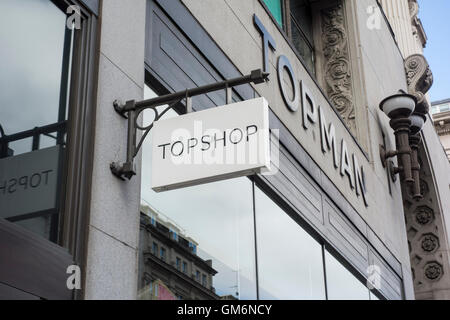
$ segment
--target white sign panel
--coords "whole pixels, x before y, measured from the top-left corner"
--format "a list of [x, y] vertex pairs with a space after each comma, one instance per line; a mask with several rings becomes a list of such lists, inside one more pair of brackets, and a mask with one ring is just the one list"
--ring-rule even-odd
[[254, 99], [192, 113], [165, 120], [156, 121], [153, 128], [152, 155], [152, 189], [158, 192], [259, 173], [270, 171], [270, 144], [268, 102], [263, 98]]
[[59, 146], [53, 147], [31, 152], [8, 158], [0, 159], [0, 218], [7, 218], [56, 208], [57, 183], [59, 154], [61, 152]]

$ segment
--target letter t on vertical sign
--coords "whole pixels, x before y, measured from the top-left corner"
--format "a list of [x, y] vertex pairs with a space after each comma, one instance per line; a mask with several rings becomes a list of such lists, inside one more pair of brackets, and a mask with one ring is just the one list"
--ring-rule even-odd
[[274, 39], [273, 38], [266, 29], [260, 20], [255, 14], [253, 17], [255, 27], [257, 28], [262, 37], [263, 43], [263, 59], [264, 67], [263, 65], [264, 72], [270, 73], [269, 60], [269, 46], [275, 53], [276, 49], [276, 44]]

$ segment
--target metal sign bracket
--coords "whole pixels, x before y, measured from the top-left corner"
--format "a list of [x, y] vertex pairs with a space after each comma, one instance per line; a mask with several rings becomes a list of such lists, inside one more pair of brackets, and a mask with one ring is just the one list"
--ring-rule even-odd
[[[203, 86], [169, 94], [137, 102], [134, 100], [127, 101], [124, 105], [117, 100], [113, 104], [114, 110], [128, 121], [127, 140], [127, 151], [125, 163], [114, 162], [110, 164], [110, 168], [113, 174], [122, 180], [128, 179], [129, 181], [136, 173], [134, 159], [140, 150], [145, 139], [153, 127], [154, 122], [160, 120], [168, 111], [172, 109], [179, 103], [186, 99], [186, 104], [187, 112], [192, 112], [192, 97], [224, 89], [226, 90], [226, 104], [232, 103], [232, 89], [233, 87], [249, 83], [259, 84], [268, 81], [269, 73], [265, 73], [260, 69], [253, 71], [248, 75], [219, 82]], [[153, 109], [155, 116], [153, 121], [150, 125], [143, 127], [138, 124], [138, 118], [141, 112], [148, 109]], [[137, 144], [137, 129], [143, 131], [143, 135]], [[168, 105], [163, 111], [159, 111], [157, 106]]]

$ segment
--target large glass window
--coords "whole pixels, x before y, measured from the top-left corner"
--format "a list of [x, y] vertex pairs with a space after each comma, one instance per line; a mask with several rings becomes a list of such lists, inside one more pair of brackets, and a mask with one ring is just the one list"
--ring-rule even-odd
[[[151, 138], [147, 138], [143, 151], [142, 184], [142, 205], [144, 232], [141, 243], [142, 255], [140, 289], [140, 297], [156, 299], [161, 298], [148, 295], [149, 284], [163, 282], [169, 292], [168, 296], [182, 296], [186, 299], [256, 299], [255, 262], [252, 187], [252, 182], [246, 178], [241, 178], [155, 194], [150, 188], [151, 174]], [[156, 263], [151, 255], [145, 254], [152, 238], [166, 244], [167, 255], [165, 264]], [[183, 268], [187, 272], [185, 276], [172, 272], [175, 265], [175, 254], [187, 263]], [[149, 114], [144, 114], [144, 122], [154, 119], [151, 110]], [[171, 238], [169, 230], [176, 230], [177, 239]], [[146, 87], [146, 99], [155, 95]], [[146, 217], [156, 219], [155, 227], [150, 223]], [[177, 116], [174, 111], [167, 116]]]
[[325, 289], [321, 245], [316, 241], [293, 220], [276, 204], [258, 188], [255, 188], [255, 203], [257, 234], [257, 243], [259, 286], [259, 293], [260, 299], [294, 299], [298, 300], [315, 299], [325, 299]]
[[71, 55], [72, 31], [66, 27], [67, 15], [50, 0], [1, 0], [0, 5], [2, 16], [0, 23], [0, 185], [0, 217], [16, 223], [49, 239], [56, 241], [58, 214], [61, 199], [62, 168], [65, 150], [65, 140], [67, 113], [67, 96], [70, 59]]
[[[312, 299], [349, 299], [366, 300], [371, 298], [368, 287], [332, 255], [294, 219], [290, 216], [249, 178], [240, 178], [159, 193], [155, 193], [150, 189], [152, 153], [150, 136], [144, 144], [143, 151], [139, 275], [139, 299], [273, 299], [299, 300]], [[154, 118], [153, 112], [144, 113], [144, 125], [148, 125]], [[144, 98], [156, 97], [155, 93], [146, 86]], [[177, 113], [172, 110], [165, 117], [177, 117]]]
[[361, 282], [333, 256], [326, 250], [325, 255], [326, 274], [328, 295], [328, 299], [333, 300], [370, 300], [369, 289]]

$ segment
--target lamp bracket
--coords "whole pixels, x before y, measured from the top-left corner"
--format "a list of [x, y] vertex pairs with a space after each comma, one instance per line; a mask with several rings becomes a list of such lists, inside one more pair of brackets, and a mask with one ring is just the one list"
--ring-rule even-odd
[[387, 165], [387, 160], [396, 156], [400, 153], [398, 152], [400, 151], [392, 150], [387, 151], [385, 147], [386, 146], [380, 145], [380, 159], [384, 169]]

